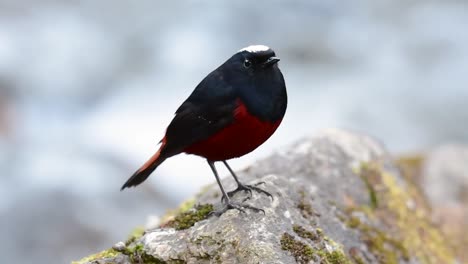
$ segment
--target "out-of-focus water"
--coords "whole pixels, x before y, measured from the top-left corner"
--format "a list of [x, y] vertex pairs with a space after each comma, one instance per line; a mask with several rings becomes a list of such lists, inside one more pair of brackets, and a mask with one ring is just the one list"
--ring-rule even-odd
[[118, 190], [128, 176], [154, 152], [174, 111], [204, 76], [241, 48], [250, 44], [265, 44], [275, 49], [287, 82], [289, 97], [288, 112], [279, 130], [266, 144], [253, 153], [231, 163], [239, 169], [295, 140], [324, 128], [339, 127], [362, 131], [383, 140], [393, 152], [421, 151], [441, 142], [468, 141], [468, 29], [468, 3], [461, 1], [256, 1], [218, 2], [210, 5], [203, 1], [192, 1], [182, 6], [156, 1], [68, 1], [54, 0], [37, 2], [0, 0], [0, 233], [0, 255], [4, 263], [63, 263], [109, 246], [115, 241], [124, 239], [131, 228], [142, 223], [147, 215], [162, 213], [214, 180], [203, 159], [182, 155], [168, 160], [143, 186], [123, 192]]

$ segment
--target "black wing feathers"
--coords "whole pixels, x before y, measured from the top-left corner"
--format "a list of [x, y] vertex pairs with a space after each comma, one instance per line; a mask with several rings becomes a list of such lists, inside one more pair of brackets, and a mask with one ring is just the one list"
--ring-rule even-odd
[[161, 154], [169, 157], [181, 152], [186, 148], [194, 143], [208, 138], [234, 121], [234, 112], [236, 105], [236, 95], [231, 87], [223, 81], [223, 79], [218, 71], [214, 71], [209, 75], [200, 83], [189, 97], [178, 109], [174, 118], [168, 127], [166, 133], [166, 145]]
[[231, 87], [224, 82], [220, 72], [216, 70], [209, 75], [200, 83], [189, 97], [179, 108], [167, 129], [165, 138], [161, 147], [156, 154], [139, 169], [132, 176], [122, 187], [121, 189], [138, 185], [149, 177], [149, 176], [163, 161], [172, 156], [181, 153], [184, 149], [197, 142], [208, 138], [228, 125], [234, 120], [234, 112], [236, 105], [236, 95]]

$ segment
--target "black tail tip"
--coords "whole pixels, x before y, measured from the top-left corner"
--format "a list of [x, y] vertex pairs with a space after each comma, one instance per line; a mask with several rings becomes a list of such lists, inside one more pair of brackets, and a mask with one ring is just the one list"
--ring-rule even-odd
[[126, 188], [138, 186], [140, 184], [145, 181], [156, 168], [160, 163], [160, 160], [159, 162], [151, 164], [151, 165], [138, 170], [124, 183], [120, 190], [122, 191]]
[[152, 171], [145, 170], [143, 171], [138, 171], [133, 174], [123, 185], [120, 189], [120, 191], [122, 191], [127, 188], [134, 187], [140, 184], [149, 176]]
[[120, 191], [122, 191], [126, 189], [126, 188], [130, 188], [135, 186], [137, 185], [133, 183], [133, 182], [129, 180], [125, 183], [124, 183], [120, 189]]

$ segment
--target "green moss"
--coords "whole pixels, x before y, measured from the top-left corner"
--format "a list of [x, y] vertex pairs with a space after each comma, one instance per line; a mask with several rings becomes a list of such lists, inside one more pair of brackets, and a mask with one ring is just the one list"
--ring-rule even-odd
[[132, 243], [142, 236], [144, 235], [145, 229], [144, 228], [140, 226], [141, 227], [137, 227], [132, 230], [128, 238], [125, 243], [126, 246], [130, 245]]
[[[421, 154], [415, 154], [413, 155], [409, 155], [397, 157], [395, 160], [395, 163], [405, 180], [410, 183], [412, 187], [417, 188], [419, 193], [423, 193], [422, 189], [420, 184], [419, 184], [422, 173], [422, 169], [425, 161], [425, 157]], [[423, 202], [428, 209], [430, 207], [425, 199], [421, 199], [417, 202]]]
[[177, 209], [179, 213], [182, 213], [187, 211], [194, 207], [196, 201], [194, 200], [196, 199], [189, 199], [185, 201], [179, 206], [179, 208]]
[[285, 232], [282, 236], [280, 241], [282, 249], [290, 252], [298, 263], [309, 263], [314, 257], [314, 250], [309, 246], [297, 240], [291, 235]]
[[206, 205], [198, 205], [196, 206], [192, 209], [185, 212], [183, 212], [178, 215], [172, 220], [168, 222], [165, 226], [168, 227], [172, 227], [176, 229], [176, 230], [180, 230], [187, 229], [191, 227], [196, 223], [202, 220], [206, 219], [213, 210], [213, 205], [209, 204], [204, 204]]
[[82, 264], [94, 261], [95, 260], [100, 259], [111, 258], [116, 256], [120, 253], [112, 249], [108, 249], [95, 254], [89, 256], [82, 259], [78, 261], [73, 261], [72, 264]]
[[452, 263], [454, 260], [452, 251], [449, 247], [447, 242], [438, 229], [429, 221], [429, 213], [424, 205], [411, 211], [408, 207], [408, 201], [418, 199], [414, 196], [419, 195], [417, 189], [409, 185], [407, 190], [402, 189], [396, 182], [395, 178], [386, 172], [382, 172], [382, 183], [387, 187], [387, 191], [385, 192], [389, 214], [386, 216], [395, 218], [396, 225], [400, 231], [400, 235], [393, 240], [398, 241], [398, 247], [406, 250], [405, 258], [409, 258], [408, 250], [424, 263], [433, 263], [435, 259], [437, 263]]
[[[71, 263], [74, 264], [80, 264], [94, 261], [94, 260], [110, 258], [114, 258], [115, 257], [121, 253], [126, 255], [133, 254], [134, 252], [134, 247], [129, 248], [128, 246], [132, 243], [134, 242], [143, 235], [145, 231], [143, 227], [138, 227], [134, 229], [133, 229], [129, 236], [129, 237], [125, 243], [126, 247], [122, 252], [120, 252], [114, 249], [109, 249], [87, 257], [79, 261], [73, 262]], [[152, 264], [152, 262], [148, 262], [148, 263]]]
[[[314, 255], [318, 256], [320, 261], [317, 263], [324, 264], [352, 264], [351, 260], [350, 260], [342, 250], [342, 246], [337, 243], [329, 237], [324, 236], [323, 239], [324, 243], [317, 244], [314, 250]], [[331, 247], [334, 250], [330, 250]]]
[[398, 242], [392, 239], [383, 232], [377, 229], [367, 226], [361, 226], [363, 233], [362, 239], [366, 244], [371, 252], [375, 255], [380, 263], [387, 264], [394, 264], [399, 263], [400, 256], [406, 256], [407, 252]]
[[[144, 233], [144, 229], [141, 227], [136, 227], [131, 233], [125, 243], [126, 247], [121, 252], [111, 249], [89, 256], [79, 261], [73, 262], [73, 264], [81, 264], [94, 261], [94, 260], [110, 258], [116, 257], [119, 254], [127, 255], [130, 259], [131, 263], [159, 264], [163, 263], [172, 264], [177, 264], [186, 263], [185, 261], [176, 259], [167, 261], [164, 261], [145, 252], [142, 244], [134, 244]], [[213, 210], [213, 206], [210, 204], [200, 205], [193, 207], [195, 201], [194, 199], [190, 199], [180, 205], [179, 208], [170, 213], [166, 214], [166, 223], [161, 226], [166, 226], [173, 227], [178, 230], [186, 229], [192, 226], [197, 222], [206, 219]], [[173, 214], [179, 214], [174, 217]]]
[[177, 259], [178, 260], [171, 260], [167, 261], [167, 264], [184, 264], [188, 263], [186, 261]]
[[293, 227], [293, 231], [298, 235], [303, 238], [313, 240], [311, 241], [315, 241], [319, 239], [319, 236], [312, 232], [308, 230], [307, 230], [303, 227], [298, 225], [294, 225]]
[[165, 261], [145, 252], [143, 244], [137, 244], [131, 247], [126, 247], [121, 253], [128, 256], [131, 264], [182, 264], [187, 263], [184, 261], [179, 259], [166, 261]]
[[[357, 171], [360, 178], [367, 181], [366, 185], [372, 195], [371, 200], [379, 201], [372, 210], [368, 210], [368, 205], [357, 205], [346, 209], [347, 216], [344, 221], [348, 227], [358, 229], [362, 240], [379, 263], [389, 264], [398, 263], [402, 260], [416, 259], [419, 263], [454, 263], [453, 251], [439, 230], [430, 223], [430, 212], [424, 201], [423, 196], [412, 182], [403, 177], [404, 182], [398, 182], [395, 176], [383, 170], [381, 165], [375, 162], [371, 162], [362, 165]], [[364, 213], [365, 221], [354, 216], [354, 212]]]
[[401, 156], [397, 158], [396, 158], [395, 162], [401, 171], [403, 176], [408, 180], [412, 182], [416, 182], [418, 177], [420, 176], [420, 173], [425, 160], [425, 157], [421, 154], [417, 154], [413, 155]]
[[316, 228], [316, 232], [319, 237], [323, 237], [323, 230], [320, 228]]
[[300, 211], [303, 217], [308, 219], [315, 215], [316, 215], [310, 203], [307, 201], [305, 192], [302, 189], [299, 193], [300, 195], [300, 199], [298, 204], [297, 207]]
[[423, 195], [419, 195], [423, 193], [423, 191], [420, 184], [419, 185], [423, 165], [425, 160], [424, 156], [420, 154], [416, 154], [411, 156], [404, 156], [398, 157], [395, 161], [395, 163], [404, 178], [412, 190], [411, 196], [420, 206], [424, 206], [426, 211], [430, 211], [430, 206], [428, 202]]
[[359, 227], [361, 223], [359, 218], [355, 216], [351, 216], [347, 222], [346, 221], [347, 226], [351, 228], [355, 228]]
[[[367, 246], [370, 252], [372, 252], [377, 259], [378, 259], [379, 263], [388, 264], [399, 263], [400, 258], [407, 260], [410, 258], [409, 253], [407, 249], [400, 240], [394, 238], [388, 234], [375, 227], [361, 222], [358, 217], [351, 216], [347, 224], [350, 228], [354, 228], [360, 230], [361, 239]], [[355, 262], [359, 263], [361, 257], [354, 257]]]
[[362, 257], [358, 256], [356, 257], [351, 258], [353, 259], [354, 263], [359, 264], [366, 264], [366, 263], [363, 259]]
[[373, 210], [374, 209], [378, 207], [378, 200], [376, 192], [372, 183], [373, 181], [374, 183], [377, 176], [378, 178], [379, 171], [374, 168], [374, 166], [370, 166], [370, 164], [366, 163], [362, 163], [361, 166], [360, 170], [360, 174], [359, 174], [365, 185], [368, 191], [369, 196], [370, 206]]
[[[297, 235], [305, 239], [309, 239], [313, 243], [313, 247], [298, 240], [288, 233], [284, 233], [280, 242], [283, 250], [289, 251], [295, 258], [298, 263], [308, 263], [313, 260], [321, 264], [352, 264], [351, 260], [346, 255], [342, 250], [342, 246], [324, 235], [320, 228], [315, 231], [321, 235], [315, 234], [298, 225], [294, 225], [293, 230]], [[331, 247], [334, 250], [330, 250]]]
[[173, 220], [176, 215], [183, 213], [189, 210], [194, 207], [196, 201], [195, 198], [191, 198], [181, 203], [176, 209], [168, 210], [161, 218], [161, 227], [165, 227], [166, 224], [172, 220]]
[[351, 262], [343, 252], [338, 250], [334, 250], [336, 251], [328, 252], [320, 251], [321, 261], [320, 263], [323, 264], [352, 264]]
[[349, 251], [350, 257], [351, 255], [351, 260], [356, 264], [366, 264], [366, 263], [363, 258], [361, 253], [360, 252], [356, 247], [352, 247]]

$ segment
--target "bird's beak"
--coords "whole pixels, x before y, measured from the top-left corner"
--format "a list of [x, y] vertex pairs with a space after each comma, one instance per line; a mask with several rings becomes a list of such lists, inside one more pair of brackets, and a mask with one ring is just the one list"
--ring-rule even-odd
[[264, 68], [269, 67], [273, 65], [279, 61], [280, 61], [280, 58], [276, 57], [270, 57], [267, 61], [263, 63], [263, 66]]

